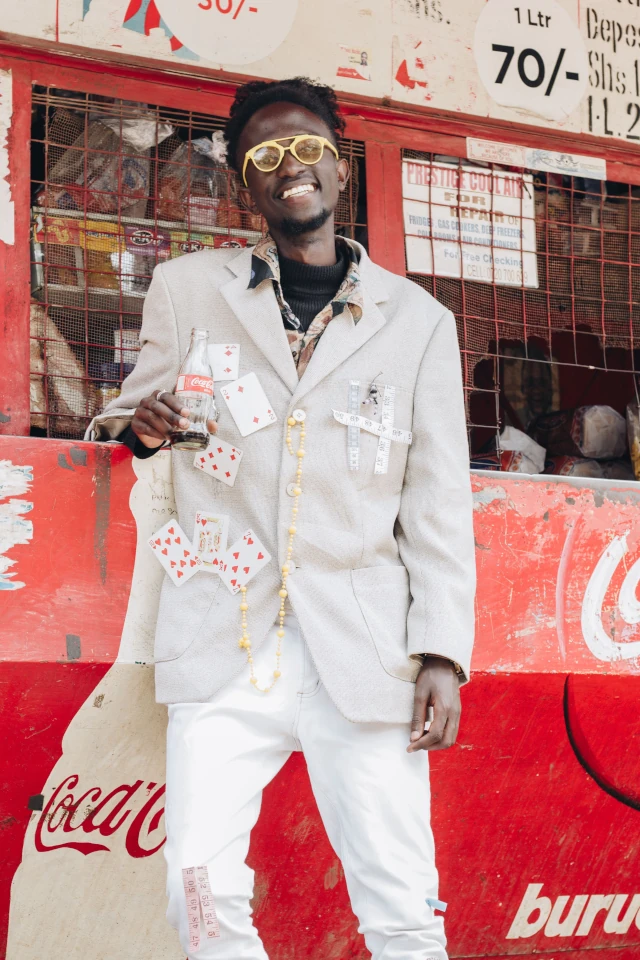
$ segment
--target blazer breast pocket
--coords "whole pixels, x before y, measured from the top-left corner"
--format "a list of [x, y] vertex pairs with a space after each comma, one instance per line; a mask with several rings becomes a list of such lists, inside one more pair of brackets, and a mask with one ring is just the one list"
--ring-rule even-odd
[[360, 403], [359, 414], [363, 419], [357, 433], [351, 432], [358, 447], [359, 485], [363, 487], [373, 486], [389, 492], [399, 491], [402, 487], [412, 433], [414, 394], [410, 391], [395, 387], [385, 389], [385, 385], [379, 385], [376, 402]]

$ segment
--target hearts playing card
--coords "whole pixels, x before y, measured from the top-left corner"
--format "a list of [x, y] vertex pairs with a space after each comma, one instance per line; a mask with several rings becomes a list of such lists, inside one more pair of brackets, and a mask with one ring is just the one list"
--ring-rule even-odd
[[277, 418], [263, 390], [255, 373], [250, 373], [231, 384], [221, 388], [220, 392], [226, 402], [230, 412], [242, 436], [247, 436], [275, 422]]
[[194, 466], [209, 474], [229, 486], [233, 486], [236, 478], [243, 452], [216, 436], [212, 436], [208, 447], [203, 451], [198, 451], [195, 456]]
[[232, 594], [236, 594], [242, 586], [246, 586], [249, 582], [271, 559], [270, 555], [250, 528], [236, 543], [219, 558], [218, 571], [222, 580]]
[[209, 361], [212, 369], [214, 382], [237, 380], [239, 373], [240, 344], [210, 344], [208, 348]]
[[203, 564], [203, 570], [210, 572], [217, 572], [219, 563], [219, 557], [227, 548], [229, 517], [222, 515], [215, 515], [202, 511], [197, 511], [195, 518], [193, 544]]
[[171, 520], [148, 540], [149, 545], [175, 585], [180, 586], [186, 582], [202, 568], [202, 562], [182, 529], [176, 521]]

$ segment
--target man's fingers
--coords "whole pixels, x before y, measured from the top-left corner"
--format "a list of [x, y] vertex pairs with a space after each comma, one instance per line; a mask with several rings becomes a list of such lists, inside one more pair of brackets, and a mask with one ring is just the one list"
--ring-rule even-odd
[[430, 750], [441, 749], [446, 749], [454, 744], [457, 736], [460, 718], [460, 712], [456, 704], [446, 704], [436, 699], [434, 703], [434, 717], [428, 731], [424, 733], [424, 726], [420, 733], [420, 737], [414, 740], [414, 724], [412, 720], [411, 742], [406, 751], [413, 752], [422, 749]]
[[210, 434], [214, 435], [216, 434], [218, 429], [216, 421], [210, 419], [207, 423], [208, 430]]
[[429, 692], [427, 688], [423, 688], [418, 682], [415, 689], [413, 715], [412, 715], [410, 739], [413, 743], [423, 736], [428, 713]]
[[[164, 394], [162, 400], [157, 400], [153, 397], [149, 397], [142, 400], [136, 415], [147, 421], [147, 414], [158, 418], [166, 424], [166, 433], [170, 428], [187, 429], [190, 422], [188, 418], [188, 408], [183, 407], [172, 395]], [[156, 427], [158, 421], [152, 421]], [[168, 402], [165, 404], [165, 397]]]
[[[189, 409], [173, 394], [167, 391], [157, 391], [152, 397], [146, 398], [147, 400], [154, 401], [168, 407], [173, 412], [179, 415], [188, 416], [189, 414]], [[160, 393], [160, 399], [157, 398]]]

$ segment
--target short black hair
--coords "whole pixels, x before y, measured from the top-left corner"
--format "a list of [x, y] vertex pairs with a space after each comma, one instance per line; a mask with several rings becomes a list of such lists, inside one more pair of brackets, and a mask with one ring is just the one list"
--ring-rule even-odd
[[239, 139], [244, 128], [251, 117], [262, 108], [276, 102], [294, 103], [305, 108], [320, 118], [327, 126], [332, 133], [336, 146], [340, 136], [344, 133], [345, 125], [334, 90], [328, 86], [304, 77], [297, 77], [280, 81], [252, 81], [238, 87], [224, 131], [227, 146], [227, 163], [238, 172], [237, 152]]

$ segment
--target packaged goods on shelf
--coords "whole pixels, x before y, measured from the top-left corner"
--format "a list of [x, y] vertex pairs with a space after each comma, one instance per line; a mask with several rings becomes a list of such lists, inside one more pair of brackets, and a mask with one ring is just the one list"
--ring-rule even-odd
[[606, 460], [599, 460], [567, 456], [552, 457], [546, 461], [544, 473], [559, 476], [568, 476], [627, 481], [634, 481], [634, 474], [631, 464], [628, 460], [621, 458]]
[[[157, 141], [157, 124], [147, 119], [104, 119], [92, 120], [76, 139], [62, 154], [47, 173], [47, 184], [37, 196], [37, 205], [58, 210], [80, 210], [90, 213], [113, 214], [118, 212], [144, 216], [149, 190], [150, 164], [149, 150]], [[169, 135], [163, 128], [159, 134]]]
[[616, 411], [608, 405], [592, 405], [540, 416], [528, 428], [529, 435], [545, 448], [550, 457], [566, 456], [593, 459], [614, 459], [622, 457], [627, 450], [626, 428], [625, 419]]
[[472, 469], [491, 470], [506, 472], [511, 472], [535, 475], [539, 473], [536, 463], [521, 451], [504, 451], [500, 453], [489, 453], [476, 455], [471, 458], [470, 465]]
[[120, 375], [120, 363], [106, 363], [101, 365], [100, 370], [100, 378], [95, 386], [95, 415], [102, 413], [111, 402], [119, 397], [121, 390], [119, 381]]
[[544, 473], [556, 476], [571, 476], [595, 478], [603, 478], [602, 464], [597, 460], [571, 456], [555, 456], [547, 459], [545, 466]]
[[627, 405], [626, 412], [627, 434], [631, 460], [633, 467], [635, 478], [640, 481], [640, 408], [637, 402], [632, 402]]
[[[51, 425], [55, 433], [76, 435], [84, 419], [93, 417], [95, 410], [95, 399], [93, 389], [86, 378], [84, 367], [80, 362], [44, 306], [32, 302], [30, 309], [31, 336], [41, 344], [41, 355], [43, 372], [46, 376], [46, 388], [48, 392], [48, 412], [51, 418]], [[45, 387], [43, 383], [42, 398], [43, 400]]]
[[604, 479], [631, 481], [636, 480], [633, 467], [630, 461], [626, 459], [613, 459], [611, 460], [599, 461]]

